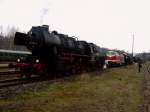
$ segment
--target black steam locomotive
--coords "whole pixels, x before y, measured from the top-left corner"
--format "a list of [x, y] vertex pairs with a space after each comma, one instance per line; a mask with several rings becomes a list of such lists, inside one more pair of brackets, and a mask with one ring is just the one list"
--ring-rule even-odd
[[54, 75], [58, 73], [65, 74], [69, 74], [78, 73], [84, 71], [94, 70], [102, 68], [105, 62], [105, 54], [107, 54], [102, 51], [100, 47], [92, 43], [89, 43], [85, 41], [80, 41], [75, 37], [70, 37], [67, 35], [61, 34], [56, 31], [49, 31], [49, 26], [45, 25], [42, 26], [32, 27], [32, 29], [26, 34], [20, 32], [16, 32], [14, 40], [14, 44], [26, 46], [32, 53], [32, 55], [26, 58], [26, 62], [21, 62], [16, 65], [21, 71], [24, 75], [29, 76], [32, 74], [37, 74], [41, 75], [46, 74]]

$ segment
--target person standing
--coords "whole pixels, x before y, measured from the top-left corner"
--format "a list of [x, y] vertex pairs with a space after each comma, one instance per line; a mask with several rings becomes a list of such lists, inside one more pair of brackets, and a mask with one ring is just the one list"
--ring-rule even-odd
[[140, 59], [139, 58], [138, 65], [138, 72], [140, 72], [142, 67], [142, 63]]

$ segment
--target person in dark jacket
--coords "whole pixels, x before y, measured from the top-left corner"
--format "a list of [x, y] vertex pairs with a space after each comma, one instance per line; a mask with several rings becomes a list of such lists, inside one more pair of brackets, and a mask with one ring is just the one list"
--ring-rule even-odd
[[138, 72], [140, 72], [142, 67], [142, 63], [140, 58], [138, 61]]

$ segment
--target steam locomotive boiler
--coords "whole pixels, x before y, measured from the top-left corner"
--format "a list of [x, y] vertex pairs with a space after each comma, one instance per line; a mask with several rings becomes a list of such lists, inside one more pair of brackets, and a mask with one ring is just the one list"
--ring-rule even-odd
[[103, 52], [102, 54], [100, 47], [95, 45], [96, 44], [85, 42], [87, 41], [80, 41], [75, 37], [70, 37], [67, 35], [61, 34], [56, 31], [49, 31], [49, 26], [45, 25], [41, 26], [32, 27], [31, 29], [27, 34], [19, 32], [16, 32], [14, 40], [14, 44], [26, 46], [32, 53], [32, 56], [26, 58], [26, 62], [21, 62], [17, 64], [17, 67], [20, 68], [21, 72], [27, 76], [29, 76], [32, 74], [40, 74], [38, 75], [46, 74], [55, 75], [53, 74], [60, 73], [64, 74], [69, 73], [77, 73], [82, 71], [89, 70], [101, 69], [105, 61], [105, 56]]

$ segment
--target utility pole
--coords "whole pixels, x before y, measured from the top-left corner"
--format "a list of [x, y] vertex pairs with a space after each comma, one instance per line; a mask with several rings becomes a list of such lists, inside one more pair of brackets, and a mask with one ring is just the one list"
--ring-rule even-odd
[[132, 36], [133, 40], [132, 41], [132, 58], [134, 54], [134, 33]]

